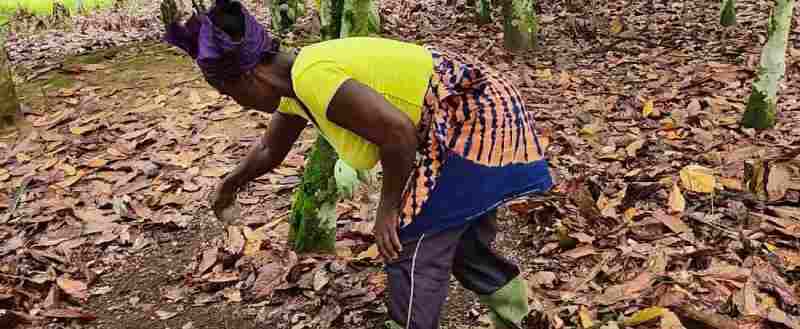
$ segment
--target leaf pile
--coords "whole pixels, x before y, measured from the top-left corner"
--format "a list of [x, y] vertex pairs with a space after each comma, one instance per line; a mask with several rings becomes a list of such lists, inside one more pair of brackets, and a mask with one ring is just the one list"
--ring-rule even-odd
[[[800, 191], [799, 18], [793, 22], [776, 129], [758, 132], [739, 126], [766, 32], [767, 1], [739, 0], [737, 4], [737, 31], [721, 41], [718, 2], [540, 2], [541, 48], [516, 58], [503, 51], [501, 21], [478, 26], [474, 11], [464, 3], [380, 1], [387, 36], [432, 45], [485, 60], [518, 86], [529, 110], [535, 112], [540, 137], [558, 184], [551, 195], [511, 203], [498, 246], [522, 264], [531, 288], [530, 326], [598, 328], [640, 327], [687, 328], [690, 319], [714, 328], [797, 328], [800, 269]], [[376, 265], [369, 221], [377, 195], [374, 191], [340, 205], [337, 256], [295, 255], [285, 245], [292, 189], [299, 183], [305, 154], [315, 137], [306, 135], [292, 151], [283, 166], [256, 181], [239, 195], [242, 221], [221, 231], [208, 212], [207, 200], [216, 183], [257, 140], [266, 117], [243, 110], [201, 82], [191, 62], [162, 46], [138, 45], [92, 63], [39, 65], [70, 52], [57, 50], [82, 38], [65, 34], [69, 42], [47, 41], [52, 32], [18, 38], [10, 44], [17, 64], [29, 58], [22, 91], [32, 131], [0, 141], [0, 284], [0, 310], [0, 319], [94, 318], [84, 303], [90, 297], [114, 291], [98, 283], [98, 276], [118, 269], [127, 256], [172, 240], [175, 230], [210, 232], [219, 238], [196, 250], [183, 284], [167, 289], [167, 300], [189, 300], [196, 305], [227, 303], [265, 306], [258, 319], [266, 326], [300, 328], [357, 325], [385, 312], [380, 303], [386, 282]], [[44, 83], [58, 74], [76, 82], [64, 88]], [[310, 25], [286, 39], [299, 41], [314, 29], [313, 20], [303, 20]], [[456, 318], [450, 324], [471, 326], [474, 319]], [[165, 320], [178, 315], [161, 310], [157, 318]], [[137, 55], [148, 58], [146, 66], [135, 66]], [[266, 9], [251, 9], [265, 22]], [[154, 19], [155, 8], [141, 19]]]

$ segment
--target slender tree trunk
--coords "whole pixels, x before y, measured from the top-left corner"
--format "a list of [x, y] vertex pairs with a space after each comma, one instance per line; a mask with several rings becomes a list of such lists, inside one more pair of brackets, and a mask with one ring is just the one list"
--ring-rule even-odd
[[[337, 182], [335, 172], [338, 156], [334, 149], [320, 134], [312, 150], [307, 156], [305, 172], [300, 187], [296, 193], [291, 212], [291, 227], [289, 241], [297, 252], [331, 252], [335, 251], [336, 233], [336, 205], [340, 198], [339, 186], [342, 182]], [[380, 33], [380, 24], [377, 5], [373, 0], [321, 0], [319, 7], [322, 37], [326, 40], [342, 37], [366, 36]]]
[[534, 0], [503, 0], [503, 5], [502, 9], [504, 18], [504, 39], [506, 48], [512, 51], [522, 51], [535, 48], [537, 43], [538, 23], [534, 7]]
[[342, 14], [344, 5], [344, 0], [321, 0], [319, 12], [321, 25], [321, 32], [323, 40], [327, 40], [339, 38], [341, 31]]
[[11, 72], [11, 68], [5, 47], [2, 32], [0, 30], [0, 130], [4, 130], [14, 128], [19, 114], [19, 104], [15, 89], [14, 83]]
[[341, 38], [346, 38], [352, 36], [367, 36], [380, 34], [380, 19], [377, 6], [373, 0], [344, 0], [343, 9], [341, 20], [342, 21], [340, 34]]
[[725, 27], [729, 27], [736, 24], [736, 9], [735, 5], [737, 0], [722, 0], [722, 6], [720, 20], [720, 24]]
[[476, 11], [477, 9], [478, 23], [481, 24], [487, 24], [491, 22], [491, 18], [492, 6], [491, 0], [477, 0], [477, 6]]
[[762, 50], [758, 77], [752, 88], [752, 92], [748, 100], [742, 123], [747, 128], [765, 129], [773, 127], [776, 123], [777, 105], [777, 94], [780, 82], [785, 74], [785, 55], [795, 0], [776, 0], [774, 11], [769, 21], [767, 42]]
[[273, 29], [279, 32], [284, 32], [292, 27], [298, 18], [304, 15], [305, 9], [304, 0], [269, 0], [268, 6], [272, 22]]

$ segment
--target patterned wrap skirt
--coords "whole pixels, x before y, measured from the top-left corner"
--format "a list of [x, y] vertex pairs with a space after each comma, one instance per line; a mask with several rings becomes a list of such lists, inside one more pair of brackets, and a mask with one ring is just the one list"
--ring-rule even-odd
[[546, 160], [536, 134], [533, 113], [527, 111], [518, 91], [494, 69], [459, 55], [430, 48], [434, 61], [434, 70], [425, 99], [418, 131], [419, 143], [416, 165], [404, 190], [401, 212], [401, 227], [399, 233], [401, 241], [409, 241], [463, 224], [479, 218], [512, 199], [549, 190], [553, 184]]

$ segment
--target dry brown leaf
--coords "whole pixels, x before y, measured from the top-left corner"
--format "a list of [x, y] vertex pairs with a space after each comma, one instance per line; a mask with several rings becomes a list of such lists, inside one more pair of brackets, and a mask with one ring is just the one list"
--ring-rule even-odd
[[76, 135], [83, 135], [87, 133], [91, 132], [99, 128], [99, 125], [95, 124], [91, 125], [75, 127], [70, 128], [70, 132]]
[[212, 177], [216, 178], [224, 176], [227, 172], [223, 169], [218, 167], [211, 167], [209, 168], [205, 168], [200, 171], [200, 175], [206, 177]]
[[105, 166], [109, 161], [105, 159], [99, 158], [94, 158], [88, 162], [87, 165], [88, 167], [95, 168], [100, 168]]
[[537, 287], [549, 286], [553, 285], [557, 278], [555, 274], [556, 273], [543, 271], [544, 272], [536, 272], [530, 279], [531, 284]]
[[77, 169], [73, 166], [67, 163], [65, 163], [58, 166], [64, 172], [65, 176], [73, 176], [77, 174]]
[[377, 259], [379, 255], [379, 253], [378, 248], [376, 244], [372, 244], [368, 249], [361, 253], [355, 258], [360, 259]]
[[84, 282], [67, 278], [67, 277], [62, 276], [57, 279], [57, 283], [60, 288], [67, 294], [79, 300], [84, 301], [88, 298], [88, 287]]
[[686, 206], [686, 201], [677, 183], [674, 183], [668, 198], [669, 209], [671, 214], [680, 213], [684, 213]]
[[720, 178], [720, 182], [726, 189], [734, 191], [743, 191], [744, 189], [742, 183], [739, 179], [726, 177], [722, 177], [724, 178]]
[[584, 245], [565, 252], [560, 255], [574, 259], [577, 259], [594, 254], [596, 253], [596, 252], [593, 246], [589, 245]]
[[643, 107], [642, 112], [643, 117], [647, 118], [650, 117], [656, 117], [660, 116], [660, 115], [659, 111], [655, 110], [654, 104], [654, 100], [648, 100], [644, 103]]
[[585, 305], [581, 305], [579, 312], [580, 323], [582, 327], [582, 328], [587, 329], [594, 327], [594, 323], [592, 319], [592, 316], [588, 309]]
[[714, 191], [716, 184], [716, 180], [712, 170], [698, 165], [689, 165], [680, 170], [680, 177], [684, 188], [693, 192], [706, 193], [711, 193]]
[[800, 317], [797, 317], [787, 314], [781, 310], [775, 307], [769, 309], [767, 316], [769, 321], [782, 324], [791, 329], [800, 329]]
[[242, 228], [238, 226], [228, 226], [227, 230], [226, 249], [228, 252], [234, 255], [240, 255], [244, 249], [246, 241], [244, 237], [242, 232]]
[[275, 257], [281, 261], [277, 261], [268, 263], [261, 267], [253, 287], [253, 293], [256, 298], [271, 297], [274, 291], [285, 282], [290, 270], [297, 264], [298, 260], [297, 255], [293, 252], [289, 251], [282, 257]]
[[623, 216], [624, 219], [628, 222], [632, 222], [638, 213], [638, 210], [635, 208], [628, 208], [628, 209], [624, 211]]
[[262, 243], [267, 239], [267, 235], [265, 231], [268, 228], [265, 226], [260, 227], [259, 229], [253, 230], [248, 227], [242, 227], [243, 231], [246, 241], [243, 254], [246, 256], [252, 256], [256, 254], [261, 248]]
[[222, 293], [223, 295], [229, 302], [238, 303], [242, 301], [242, 297], [241, 292], [242, 291], [237, 288], [233, 287], [230, 287], [223, 289]]
[[771, 165], [767, 179], [766, 191], [769, 201], [776, 201], [784, 198], [788, 190], [792, 185], [792, 174], [788, 167], [779, 163], [780, 164]]
[[63, 318], [80, 319], [90, 321], [97, 319], [94, 313], [78, 308], [60, 308], [58, 309], [47, 309], [42, 311], [41, 315], [46, 317], [57, 318]]
[[640, 294], [643, 291], [649, 287], [653, 276], [648, 272], [642, 272], [634, 279], [622, 284], [611, 286], [605, 289], [602, 295], [596, 297], [595, 302], [601, 305], [611, 305], [624, 300], [636, 299]]
[[677, 315], [670, 311], [665, 311], [661, 317], [660, 329], [686, 329], [680, 320]]
[[155, 312], [159, 319], [162, 320], [167, 320], [174, 317], [179, 313], [177, 312], [173, 312], [161, 310], [159, 310]]
[[658, 212], [654, 213], [654, 217], [661, 222], [666, 226], [672, 231], [676, 233], [681, 233], [686, 232], [690, 229], [678, 216], [666, 214], [662, 212], [658, 211]]
[[204, 251], [202, 255], [202, 258], [197, 270], [197, 275], [201, 275], [208, 271], [212, 267], [216, 264], [219, 256], [219, 249], [215, 247]]
[[660, 307], [650, 307], [645, 309], [644, 309], [637, 312], [630, 317], [624, 320], [623, 323], [626, 326], [634, 326], [660, 318], [664, 313], [669, 311], [667, 309]]
[[645, 139], [639, 139], [635, 141], [626, 146], [626, 152], [629, 157], [635, 157], [639, 149], [641, 149], [645, 143]]

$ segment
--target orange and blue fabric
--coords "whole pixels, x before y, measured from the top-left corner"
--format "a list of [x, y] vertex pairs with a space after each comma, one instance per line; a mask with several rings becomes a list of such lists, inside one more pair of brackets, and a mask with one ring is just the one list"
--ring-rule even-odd
[[421, 134], [419, 152], [421, 156], [405, 190], [400, 236], [403, 241], [413, 240], [423, 234], [432, 234], [477, 219], [511, 199], [549, 190], [553, 183], [541, 146], [537, 138], [533, 114], [526, 109], [518, 91], [496, 71], [482, 64], [452, 53], [445, 53], [430, 48], [434, 62], [434, 72], [427, 91], [419, 130]]

